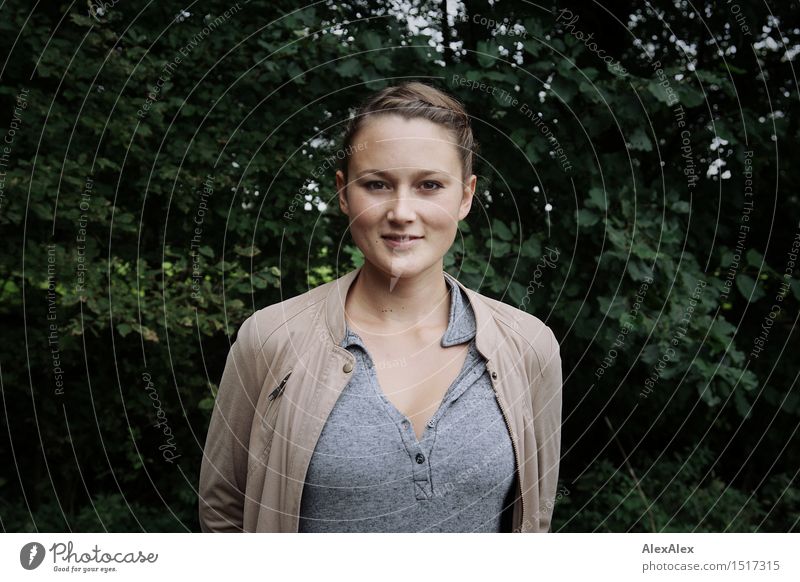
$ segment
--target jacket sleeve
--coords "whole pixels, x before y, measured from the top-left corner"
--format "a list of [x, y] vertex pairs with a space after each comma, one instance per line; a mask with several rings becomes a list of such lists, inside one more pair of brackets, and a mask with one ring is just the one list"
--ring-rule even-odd
[[229, 352], [213, 409], [205, 444], [199, 479], [199, 519], [202, 532], [243, 532], [243, 513], [248, 464], [250, 432], [261, 388], [258, 378], [257, 367], [260, 350], [256, 350], [256, 336], [252, 329], [254, 325], [252, 316], [243, 323]]
[[549, 342], [550, 348], [543, 364], [540, 388], [533, 394], [533, 424], [538, 449], [540, 514], [539, 515], [539, 532], [547, 533], [550, 529], [558, 482], [560, 458], [562, 405], [562, 371], [559, 345], [551, 329], [547, 328], [550, 337]]

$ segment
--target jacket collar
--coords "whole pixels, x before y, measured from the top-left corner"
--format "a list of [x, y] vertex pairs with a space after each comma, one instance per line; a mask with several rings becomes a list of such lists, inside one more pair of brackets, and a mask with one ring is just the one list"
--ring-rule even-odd
[[[491, 309], [482, 295], [466, 287], [457, 279], [443, 270], [443, 275], [466, 293], [473, 311], [476, 329], [475, 340], [478, 351], [488, 360], [492, 359], [494, 352], [499, 348], [497, 323]], [[340, 347], [346, 332], [345, 307], [345, 301], [349, 290], [361, 269], [360, 266], [333, 281], [325, 300], [325, 310], [326, 324], [330, 337], [330, 342]], [[451, 317], [452, 315], [452, 299], [451, 295]]]
[[[448, 347], [470, 341], [476, 334], [476, 330], [474, 314], [469, 302], [452, 277], [445, 277], [448, 293], [449, 308], [448, 323], [440, 341], [441, 347]], [[367, 349], [359, 335], [346, 324], [346, 334], [344, 340], [339, 344], [346, 349], [352, 345], [356, 345], [366, 350]]]

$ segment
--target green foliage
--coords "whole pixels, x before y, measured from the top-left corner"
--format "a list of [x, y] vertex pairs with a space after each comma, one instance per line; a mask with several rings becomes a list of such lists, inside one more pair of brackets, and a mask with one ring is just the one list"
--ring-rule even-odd
[[[8, 57], [0, 92], [3, 128], [8, 128], [20, 93], [28, 95], [5, 170], [0, 210], [5, 245], [0, 284], [3, 347], [0, 368], [9, 446], [0, 447], [0, 520], [8, 531], [196, 531], [196, 485], [206, 429], [226, 355], [240, 323], [254, 311], [331, 280], [364, 261], [336, 204], [333, 166], [342, 127], [354, 105], [370, 92], [410, 76], [438, 85], [465, 103], [480, 145], [477, 194], [444, 265], [468, 286], [534, 314], [552, 326], [563, 350], [565, 427], [561, 481], [571, 491], [558, 501], [554, 529], [577, 531], [784, 531], [798, 524], [797, 448], [796, 431], [800, 409], [794, 366], [783, 366], [800, 298], [796, 267], [786, 276], [787, 254], [797, 230], [797, 163], [776, 165], [776, 146], [797, 139], [796, 92], [791, 69], [776, 50], [754, 49], [733, 23], [725, 35], [726, 11], [716, 11], [703, 30], [668, 2], [623, 4], [611, 20], [606, 8], [583, 3], [572, 8], [585, 32], [628, 71], [622, 74], [556, 21], [557, 7], [506, 2], [466, 9], [524, 26], [524, 37], [459, 18], [451, 32], [464, 49], [441, 54], [432, 44], [440, 19], [415, 35], [386, 2], [320, 3], [298, 10], [295, 3], [253, 0], [219, 21], [235, 5], [211, 0], [176, 18], [186, 6], [169, 0], [142, 8], [122, 1], [95, 19], [84, 4], [3, 5], [0, 40]], [[595, 427], [601, 410], [625, 428], [630, 458], [604, 445], [609, 436]], [[742, 7], [754, 32], [770, 22], [769, 9], [784, 23], [796, 16], [793, 6]], [[749, 160], [757, 197], [750, 213], [743, 183]], [[178, 458], [167, 461], [162, 417], [166, 419]], [[742, 454], [714, 464], [733, 438]], [[642, 16], [629, 31], [618, 27], [633, 13]], [[696, 56], [671, 41], [665, 24]], [[715, 175], [707, 171], [716, 158], [725, 163]], [[456, 79], [469, 79], [489, 90], [468, 87]], [[651, 59], [637, 39], [654, 47]], [[769, 337], [757, 344], [768, 321]]]
[[705, 446], [657, 459], [637, 458], [638, 471], [632, 475], [626, 466], [617, 467], [604, 458], [586, 471], [556, 507], [554, 531], [569, 531], [577, 528], [569, 521], [594, 525], [584, 531], [607, 532], [736, 532], [789, 531], [800, 515], [800, 502], [796, 488], [791, 487], [791, 476], [784, 474], [773, 476], [758, 495], [735, 488], [720, 478], [714, 468], [715, 453]]

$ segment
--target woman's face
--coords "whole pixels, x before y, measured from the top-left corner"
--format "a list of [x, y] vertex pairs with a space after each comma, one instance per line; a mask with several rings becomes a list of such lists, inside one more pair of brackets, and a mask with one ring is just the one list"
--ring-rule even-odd
[[[342, 171], [337, 171], [336, 180], [340, 207], [349, 218], [352, 237], [368, 262], [391, 276], [412, 277], [440, 263], [454, 241], [458, 224], [469, 213], [476, 184], [476, 176], [472, 174], [464, 184], [459, 148], [450, 132], [444, 127], [425, 119], [406, 119], [398, 115], [382, 115], [370, 118], [353, 138], [348, 171], [350, 181], [346, 185]], [[399, 239], [398, 235], [405, 235], [410, 239]]]

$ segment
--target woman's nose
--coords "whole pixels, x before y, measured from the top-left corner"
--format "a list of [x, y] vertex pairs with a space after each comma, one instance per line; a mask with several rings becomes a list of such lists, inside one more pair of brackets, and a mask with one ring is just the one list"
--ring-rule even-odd
[[387, 203], [388, 207], [387, 215], [389, 219], [399, 222], [404, 222], [413, 221], [415, 217], [414, 201], [406, 189], [400, 188], [397, 195]]

